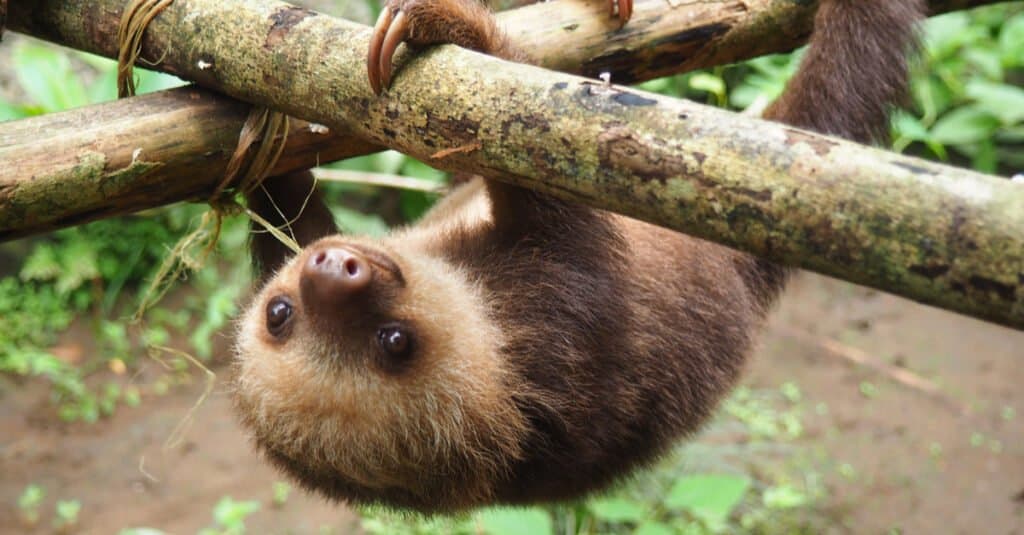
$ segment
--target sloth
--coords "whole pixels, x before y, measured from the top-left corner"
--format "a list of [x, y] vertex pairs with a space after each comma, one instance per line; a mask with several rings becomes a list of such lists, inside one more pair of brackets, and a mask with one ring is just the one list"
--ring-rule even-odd
[[[656, 459], [680, 439], [694, 434], [737, 380], [763, 319], [787, 280], [788, 270], [769, 261], [636, 220], [481, 177], [462, 183], [417, 223], [376, 239], [339, 234], [327, 208], [314, 194], [311, 174], [304, 172], [271, 178], [247, 200], [255, 211], [293, 234], [303, 250], [294, 255], [267, 233], [254, 233], [251, 247], [260, 287], [238, 321], [233, 397], [238, 417], [266, 458], [305, 487], [342, 502], [382, 505], [430, 514], [463, 511], [477, 506], [572, 500], [603, 489]], [[922, 0], [820, 0], [808, 53], [782, 96], [764, 113], [767, 119], [867, 143], [883, 137], [891, 108], [907, 90], [907, 56], [915, 42], [915, 25], [925, 14]], [[386, 88], [391, 74], [391, 56], [401, 41], [416, 47], [446, 42], [517, 61], [526, 57], [503, 36], [490, 13], [473, 0], [389, 0], [375, 28], [367, 59], [369, 83], [378, 94]], [[612, 2], [613, 16], [633, 8]]]

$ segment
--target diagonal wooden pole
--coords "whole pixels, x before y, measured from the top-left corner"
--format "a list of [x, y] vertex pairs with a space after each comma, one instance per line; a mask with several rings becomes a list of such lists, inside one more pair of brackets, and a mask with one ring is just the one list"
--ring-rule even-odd
[[[1024, 188], [1004, 180], [913, 159], [694, 104], [499, 60], [446, 46], [404, 62], [393, 86], [381, 99], [370, 94], [363, 71], [368, 29], [270, 1], [188, 0], [174, 3], [150, 30], [151, 52], [164, 50], [167, 69], [232, 95], [318, 121], [418, 157], [444, 169], [476, 172], [650, 221], [774, 259], [1018, 328], [1024, 327]], [[21, 27], [27, 14], [54, 22], [54, 8], [71, 5], [86, 9], [79, 1], [36, 0], [11, 3], [12, 27]], [[48, 31], [57, 37], [71, 23], [56, 23]]]

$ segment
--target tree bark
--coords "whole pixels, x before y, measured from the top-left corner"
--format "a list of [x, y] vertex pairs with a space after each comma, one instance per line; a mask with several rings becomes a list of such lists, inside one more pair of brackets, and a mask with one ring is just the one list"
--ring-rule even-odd
[[[585, 0], [564, 0], [536, 4], [498, 14], [500, 22], [513, 41], [546, 68], [593, 77], [608, 71], [616, 83], [633, 83], [676, 73], [744, 60], [770, 53], [791, 51], [804, 43], [810, 32], [815, 3], [787, 0], [635, 0], [634, 16], [621, 31], [616, 20], [608, 17], [606, 2]], [[142, 57], [150, 62], [161, 60], [159, 68], [202, 83], [205, 77], [194, 77], [199, 50], [215, 50], [208, 46], [217, 42], [216, 57], [222, 61], [247, 61], [248, 50], [240, 42], [271, 48], [275, 40], [288, 34], [292, 26], [315, 13], [301, 8], [286, 9], [284, 3], [260, 1], [250, 8], [228, 0], [217, 10], [215, 0], [178, 0], [151, 24], [144, 40]], [[109, 57], [116, 57], [118, 20], [126, 2], [119, 0], [12, 0], [10, 27], [17, 31]], [[932, 15], [1002, 2], [1008, 0], [928, 0]], [[365, 28], [348, 22], [328, 44], [347, 49], [346, 43], [360, 43], [355, 49], [365, 48]], [[202, 16], [188, 26], [200, 34], [180, 33], [179, 21], [196, 13]], [[239, 9], [251, 13], [277, 13], [276, 19], [231, 16]], [[243, 17], [253, 24], [246, 27], [235, 26]], [[336, 49], [320, 48], [317, 53], [330, 54]], [[234, 40], [248, 34], [248, 40]]]
[[[186, 87], [89, 107], [0, 124], [0, 162], [18, 162], [0, 166], [0, 241], [207, 195], [224, 175], [226, 164], [237, 146], [239, 133], [251, 107], [245, 103], [194, 87]], [[294, 120], [287, 146], [273, 172], [282, 173], [377, 150], [375, 146], [354, 138], [311, 130], [308, 123]]]
[[[506, 62], [447, 46], [398, 63], [400, 72], [384, 98], [373, 97], [366, 83], [363, 63], [367, 29], [269, 1], [253, 0], [243, 5], [219, 0], [180, 0], [151, 26], [147, 57], [165, 56], [167, 68], [230, 94], [310, 118], [418, 157], [443, 169], [475, 172], [637, 217], [781, 261], [1018, 328], [1024, 328], [1024, 188], [1004, 180], [913, 159], [694, 104]], [[95, 11], [80, 1], [35, 0], [33, 10], [24, 3], [12, 3], [12, 20], [24, 25], [26, 8], [38, 23], [51, 20], [50, 35], [76, 36], [74, 26], [97, 33], [97, 18], [80, 22], [81, 13]], [[58, 5], [71, 6], [76, 24], [59, 22]], [[111, 7], [115, 2], [99, 0], [88, 4]]]

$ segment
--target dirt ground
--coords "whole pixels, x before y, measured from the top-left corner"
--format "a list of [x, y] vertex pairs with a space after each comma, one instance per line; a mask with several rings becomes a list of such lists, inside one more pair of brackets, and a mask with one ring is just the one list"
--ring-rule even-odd
[[[835, 533], [888, 533], [896, 527], [904, 533], [1024, 533], [1024, 396], [1019, 387], [1024, 381], [1024, 334], [918, 305], [891, 296], [812, 275], [799, 276], [774, 314], [745, 381], [751, 386], [776, 388], [789, 380], [799, 385], [810, 410], [805, 441], [843, 468], [826, 475], [828, 508], [835, 511]], [[138, 408], [119, 410], [114, 417], [92, 425], [61, 425], [47, 408], [44, 385], [0, 389], [0, 533], [24, 533], [15, 502], [28, 484], [38, 484], [48, 491], [42, 514], [48, 526], [55, 499], [78, 499], [82, 504], [79, 527], [84, 533], [116, 533], [121, 528], [146, 526], [177, 534], [192, 533], [212, 523], [211, 511], [221, 496], [261, 500], [262, 509], [246, 521], [252, 533], [347, 533], [357, 531], [356, 517], [347, 511], [295, 490], [282, 507], [271, 507], [272, 485], [280, 478], [257, 458], [232, 416], [223, 381], [228, 372], [221, 367], [215, 393], [200, 406], [182, 444], [167, 449], [164, 444], [202, 391], [201, 381], [162, 397], [146, 398]], [[854, 363], [845, 356], [877, 358], [939, 386], [938, 392], [897, 383], [892, 374]]]

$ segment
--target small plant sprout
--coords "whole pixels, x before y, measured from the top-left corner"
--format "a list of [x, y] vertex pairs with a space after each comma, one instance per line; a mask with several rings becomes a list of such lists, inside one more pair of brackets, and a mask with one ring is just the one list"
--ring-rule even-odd
[[782, 395], [791, 403], [795, 404], [800, 402], [802, 398], [802, 394], [798, 385], [794, 382], [785, 382], [780, 388]]
[[32, 484], [25, 488], [18, 500], [18, 506], [23, 520], [27, 525], [32, 526], [36, 525], [39, 520], [39, 509], [42, 502], [45, 497], [45, 492], [43, 488], [38, 485]]
[[287, 501], [291, 491], [291, 487], [287, 482], [281, 481], [276, 481], [273, 485], [273, 496], [272, 500], [275, 507], [282, 507]]
[[252, 500], [246, 501], [235, 501], [231, 496], [224, 496], [218, 502], [213, 509], [214, 526], [201, 530], [199, 535], [241, 535], [246, 532], [245, 523], [246, 518], [260, 509], [261, 505], [259, 501]]
[[78, 522], [78, 519], [81, 508], [81, 503], [77, 500], [61, 500], [57, 502], [55, 510], [55, 517], [53, 521], [53, 525], [56, 530], [60, 532], [70, 532]]
[[865, 381], [860, 383], [859, 389], [861, 394], [866, 398], [871, 399], [876, 398], [878, 394], [878, 389], [876, 385], [870, 382]]

